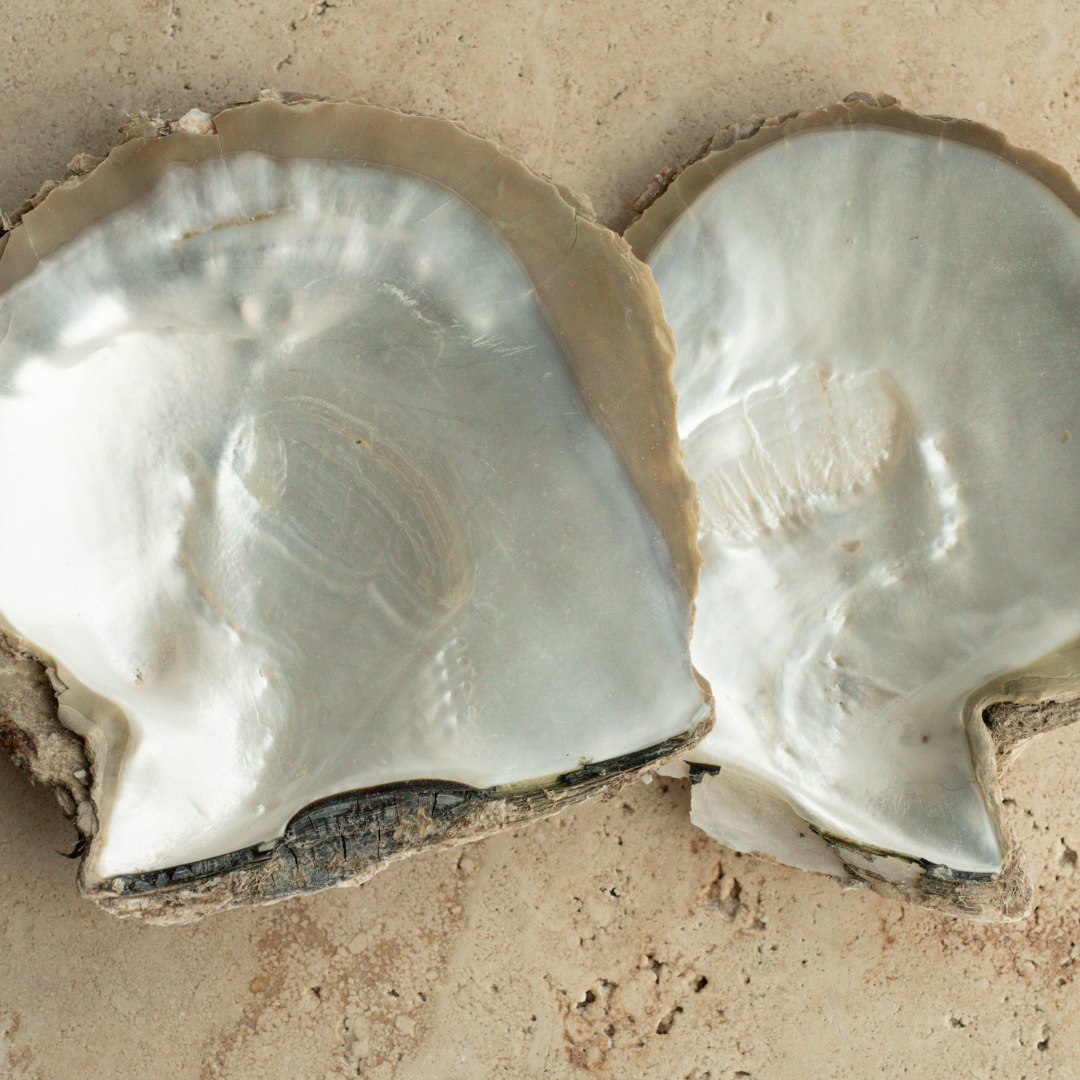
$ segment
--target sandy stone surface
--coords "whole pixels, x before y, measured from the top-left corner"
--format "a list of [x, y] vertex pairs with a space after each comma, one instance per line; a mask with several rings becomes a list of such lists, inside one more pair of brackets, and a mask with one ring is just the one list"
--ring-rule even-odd
[[[48, 1080], [395, 1077], [405, 1080], [597, 1076], [691, 1080], [911, 1077], [1073, 1078], [1079, 1074], [1080, 1002], [1074, 983], [1079, 933], [1080, 730], [1064, 730], [1034, 745], [1006, 778], [1007, 805], [1036, 883], [1036, 911], [1027, 922], [1003, 927], [968, 925], [733, 854], [689, 826], [687, 784], [663, 779], [516, 833], [395, 866], [366, 886], [170, 929], [117, 922], [74, 896], [74, 865], [59, 856], [74, 839], [50, 795], [0, 762], [0, 1075]], [[1075, 2], [646, 2], [387, 3], [382, 0], [237, 0], [229, 5], [178, 0], [41, 0], [33, 6], [0, 0], [0, 207], [11, 211], [80, 151], [104, 152], [128, 116], [251, 99], [264, 85], [353, 98], [458, 119], [593, 198], [602, 221], [621, 227], [649, 178], [730, 120], [828, 103], [858, 88], [891, 92], [913, 109], [983, 119], [1080, 174], [1080, 21]]]

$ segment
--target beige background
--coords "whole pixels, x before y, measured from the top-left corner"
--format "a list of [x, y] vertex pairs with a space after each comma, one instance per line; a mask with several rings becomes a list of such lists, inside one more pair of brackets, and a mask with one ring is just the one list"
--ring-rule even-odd
[[[1036, 882], [1037, 910], [1027, 923], [999, 928], [960, 923], [724, 851], [688, 825], [686, 784], [662, 780], [516, 833], [396, 866], [366, 886], [169, 930], [116, 922], [74, 896], [74, 865], [58, 856], [73, 840], [50, 795], [0, 762], [0, 1076], [47, 1078], [326, 1078], [653, 1077], [671, 1080], [861, 1077], [1080, 1077], [1080, 1002], [1074, 982], [1079, 935], [1080, 731], [1064, 731], [1032, 747], [1006, 782], [1009, 810]], [[730, 120], [828, 103], [855, 89], [886, 90], [918, 110], [979, 118], [1080, 173], [1080, 24], [1076, 2], [906, 2], [525, 2], [460, 5], [364, 0], [198, 3], [187, 0], [0, 0], [0, 206], [11, 211], [80, 151], [104, 152], [127, 117], [141, 109], [170, 114], [252, 98], [264, 85], [367, 100], [461, 120], [593, 198], [601, 220], [619, 227], [652, 174]]]

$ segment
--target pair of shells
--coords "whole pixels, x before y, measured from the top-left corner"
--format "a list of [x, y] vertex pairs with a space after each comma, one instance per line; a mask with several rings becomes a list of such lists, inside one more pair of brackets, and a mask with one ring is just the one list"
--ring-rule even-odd
[[664, 768], [693, 776], [695, 822], [733, 846], [945, 909], [989, 918], [1023, 914], [1031, 891], [998, 811], [997, 766], [1023, 738], [1066, 719], [1077, 678], [1076, 515], [1073, 509], [1078, 197], [1065, 174], [976, 124], [926, 119], [863, 95], [830, 109], [726, 130], [646, 193], [626, 241], [595, 224], [584, 201], [450, 123], [358, 105], [268, 100], [153, 128], [54, 190], [7, 235], [0, 259], [0, 444], [10, 464], [0, 482], [2, 735], [19, 762], [56, 787], [88, 843], [79, 883], [114, 913], [170, 920], [362, 879], [413, 850], [471, 839]]

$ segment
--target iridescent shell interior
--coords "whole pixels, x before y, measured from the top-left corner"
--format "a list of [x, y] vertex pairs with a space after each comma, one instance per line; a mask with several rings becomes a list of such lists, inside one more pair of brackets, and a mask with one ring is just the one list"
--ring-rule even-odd
[[1077, 695], [1080, 626], [1080, 222], [1072, 204], [1002, 150], [1001, 138], [967, 124], [964, 139], [906, 112], [839, 107], [762, 133], [689, 168], [627, 236], [653, 269], [677, 343], [679, 431], [701, 497], [703, 569], [691, 652], [717, 697], [717, 723], [691, 760], [722, 768], [694, 788], [693, 820], [726, 843], [814, 870], [843, 874], [854, 865], [914, 883], [924, 871], [948, 879], [988, 880], [1001, 872], [1009, 851], [998, 817], [993, 750], [979, 713], [1010, 679], [1030, 696]]
[[181, 865], [274, 841], [302, 808], [331, 794], [420, 779], [449, 781], [489, 790], [528, 786], [686, 734], [710, 715], [689, 662], [690, 603], [661, 529], [586, 402], [562, 338], [518, 254], [527, 243], [549, 244], [542, 219], [522, 223], [519, 248], [460, 194], [416, 172], [374, 164], [247, 152], [167, 167], [152, 191], [83, 231], [0, 297], [0, 452], [10, 466], [0, 476], [1, 613], [6, 627], [57, 670], [61, 720], [91, 741], [100, 828], [87, 869], [91, 882]]

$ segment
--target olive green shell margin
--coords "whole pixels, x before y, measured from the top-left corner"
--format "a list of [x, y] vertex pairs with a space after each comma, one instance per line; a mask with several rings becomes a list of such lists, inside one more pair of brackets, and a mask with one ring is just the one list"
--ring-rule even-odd
[[717, 177], [743, 159], [788, 136], [810, 129], [867, 125], [880, 126], [947, 139], [987, 151], [1023, 169], [1057, 195], [1071, 209], [1080, 216], [1080, 190], [1067, 170], [1036, 152], [1013, 146], [1003, 133], [979, 123], [963, 119], [919, 114], [902, 107], [894, 96], [856, 92], [840, 103], [804, 112], [794, 112], [771, 118], [756, 117], [726, 126], [708, 139], [680, 166], [664, 168], [632, 206], [638, 216], [622, 233], [637, 257], [645, 260], [673, 223]]

